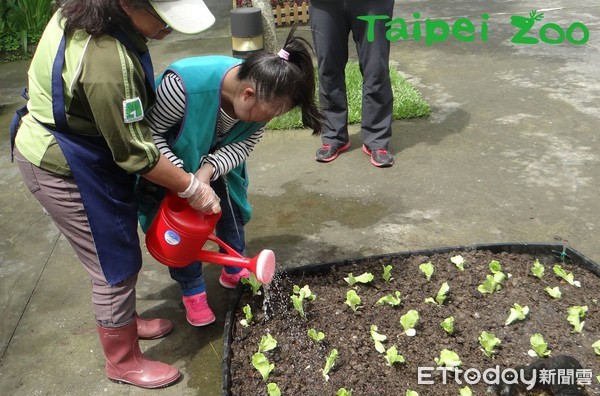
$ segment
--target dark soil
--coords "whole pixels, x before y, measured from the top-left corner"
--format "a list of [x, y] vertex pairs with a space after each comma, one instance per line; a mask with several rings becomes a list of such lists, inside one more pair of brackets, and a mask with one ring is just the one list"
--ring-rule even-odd
[[[325, 271], [310, 275], [279, 276], [270, 284], [268, 318], [263, 311], [263, 295], [253, 297], [249, 288], [245, 290], [236, 309], [232, 327], [230, 375], [232, 395], [267, 395], [267, 383], [272, 382], [278, 385], [283, 395], [335, 395], [340, 388], [352, 391], [352, 395], [405, 395], [407, 388], [416, 391], [421, 395], [459, 395], [459, 389], [465, 386], [464, 375], [457, 377], [464, 382], [460, 386], [450, 374], [443, 385], [442, 371], [430, 371], [434, 385], [418, 384], [418, 367], [437, 367], [434, 358], [439, 357], [441, 349], [450, 349], [459, 355], [463, 369], [473, 368], [482, 371], [499, 366], [500, 371], [536, 361], [528, 355], [531, 334], [542, 333], [553, 356], [564, 354], [574, 356], [583, 367], [594, 372], [584, 389], [591, 395], [600, 394], [600, 385], [596, 378], [600, 373], [600, 356], [595, 355], [592, 344], [600, 338], [600, 278], [587, 270], [549, 256], [539, 260], [546, 267], [542, 280], [532, 276], [530, 270], [535, 258], [526, 254], [498, 253], [478, 251], [458, 251], [441, 254], [402, 257], [361, 259], [339, 267], [332, 266]], [[275, 368], [265, 382], [251, 363], [251, 358], [257, 351], [260, 338], [268, 333], [277, 340], [278, 348], [264, 353]], [[502, 289], [493, 294], [483, 294], [476, 290], [490, 272], [488, 266], [491, 260], [499, 260], [504, 274], [511, 274]], [[371, 325], [376, 325], [379, 333], [387, 336], [386, 349], [394, 344], [407, 363], [387, 367], [384, 355], [377, 352], [369, 331]], [[301, 318], [290, 302], [293, 285], [308, 285], [317, 299], [305, 303], [305, 317]], [[574, 334], [567, 320], [567, 307], [587, 305], [588, 311], [582, 333]], [[492, 332], [503, 342], [492, 359], [486, 356], [477, 340], [482, 331]], [[398, 319], [410, 309], [418, 310], [420, 317], [414, 337], [406, 336]], [[530, 308], [529, 314], [524, 321], [518, 321], [508, 326], [503, 325], [514, 303]], [[434, 297], [444, 281], [450, 284], [449, 299], [441, 306], [423, 302], [426, 297]], [[568, 284], [554, 275], [552, 266], [558, 263], [582, 283], [580, 288]], [[369, 284], [350, 287], [344, 279], [350, 272], [357, 276], [370, 271], [376, 278]], [[400, 291], [402, 302], [398, 307], [375, 305], [377, 299]], [[326, 382], [322, 374], [326, 359], [335, 347], [340, 354]], [[346, 303], [346, 292], [353, 288], [362, 299], [361, 306], [355, 314]], [[482, 381], [469, 386], [474, 395], [494, 394], [496, 390]], [[250, 327], [244, 327], [238, 322], [245, 317], [241, 308], [247, 304], [251, 306], [254, 318]], [[448, 336], [439, 323], [449, 316], [455, 317], [455, 333]], [[436, 269], [431, 281], [427, 281], [418, 265], [431, 261]], [[326, 338], [318, 345], [307, 337], [310, 327], [323, 332]], [[543, 290], [547, 286], [559, 286], [563, 297], [555, 301]], [[449, 258], [461, 254], [466, 262], [464, 272], [459, 271]], [[382, 267], [389, 264], [393, 266], [391, 282], [386, 283], [382, 278]], [[537, 390], [518, 394], [552, 394]]]

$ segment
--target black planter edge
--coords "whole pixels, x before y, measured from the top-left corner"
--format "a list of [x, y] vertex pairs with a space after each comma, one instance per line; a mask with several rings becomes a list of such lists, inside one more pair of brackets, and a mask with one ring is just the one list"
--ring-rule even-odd
[[[342, 267], [357, 261], [369, 259], [374, 260], [399, 257], [404, 258], [417, 255], [428, 256], [447, 253], [453, 251], [489, 251], [495, 254], [501, 253], [528, 254], [535, 257], [552, 256], [562, 261], [579, 266], [591, 272], [600, 278], [600, 266], [576, 250], [561, 244], [535, 243], [522, 243], [490, 243], [455, 246], [449, 246], [437, 248], [416, 250], [352, 258], [330, 262], [310, 264], [292, 268], [282, 272], [286, 275], [294, 276], [300, 274], [313, 274], [332, 267]], [[222, 396], [230, 396], [231, 380], [230, 366], [231, 362], [231, 345], [233, 341], [233, 331], [236, 312], [244, 290], [244, 286], [239, 284], [235, 290], [225, 318], [223, 343], [222, 374]]]

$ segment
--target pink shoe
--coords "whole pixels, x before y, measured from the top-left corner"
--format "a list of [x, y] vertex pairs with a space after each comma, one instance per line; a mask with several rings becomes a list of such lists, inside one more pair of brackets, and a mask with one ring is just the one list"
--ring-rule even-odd
[[192, 325], [198, 327], [205, 326], [214, 322], [216, 318], [209, 306], [207, 300], [206, 291], [201, 293], [190, 296], [184, 296], [182, 298], [186, 311], [186, 320]]
[[250, 273], [247, 269], [243, 268], [241, 271], [235, 274], [229, 274], [223, 268], [219, 280], [219, 281], [222, 286], [229, 289], [234, 289], [239, 282], [241, 278], [248, 278]]

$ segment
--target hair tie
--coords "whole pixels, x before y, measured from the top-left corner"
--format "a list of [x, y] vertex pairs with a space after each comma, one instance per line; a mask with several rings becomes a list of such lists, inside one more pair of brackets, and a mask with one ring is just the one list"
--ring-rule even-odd
[[277, 54], [280, 58], [287, 61], [289, 58], [290, 54], [286, 50], [282, 48], [282, 50], [281, 48]]

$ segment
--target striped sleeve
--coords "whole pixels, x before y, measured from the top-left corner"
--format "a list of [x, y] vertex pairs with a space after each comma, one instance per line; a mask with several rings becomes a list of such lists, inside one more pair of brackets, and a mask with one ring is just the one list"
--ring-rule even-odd
[[185, 94], [182, 82], [176, 74], [167, 72], [157, 88], [157, 98], [156, 103], [150, 112], [147, 118], [154, 141], [160, 152], [164, 155], [174, 164], [179, 167], [183, 168], [183, 160], [179, 158], [173, 153], [166, 140], [165, 135], [171, 128], [180, 122], [183, 118], [185, 110]]
[[264, 132], [264, 126], [253, 133], [253, 134], [241, 142], [231, 143], [220, 148], [214, 152], [203, 157], [202, 163], [209, 162], [215, 169], [215, 170], [211, 179], [213, 181], [219, 177], [225, 175], [245, 161], [249, 155], [253, 150], [255, 145], [262, 139]]

